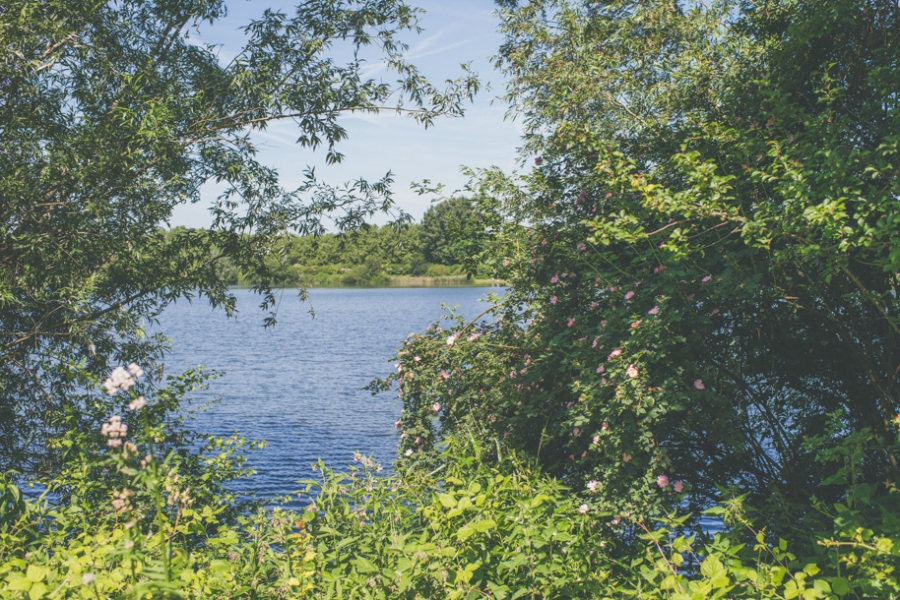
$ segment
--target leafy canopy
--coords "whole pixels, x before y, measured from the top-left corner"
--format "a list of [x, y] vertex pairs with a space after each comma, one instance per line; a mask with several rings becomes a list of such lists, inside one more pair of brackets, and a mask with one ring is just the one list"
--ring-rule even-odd
[[525, 157], [532, 157], [536, 166], [519, 181], [496, 172], [484, 173], [480, 185], [504, 203], [496, 253], [509, 266], [499, 271], [511, 287], [492, 312], [503, 319], [434, 329], [408, 342], [399, 354], [408, 461], [432, 464], [428, 450], [438, 433], [430, 419], [438, 406], [441, 434], [468, 429], [530, 454], [533, 460], [602, 506], [641, 515], [686, 499], [698, 507], [721, 499], [720, 484], [744, 490], [774, 528], [792, 528], [816, 500], [838, 501], [847, 495], [833, 464], [817, 460], [820, 451], [867, 431], [874, 443], [859, 468], [859, 480], [891, 490], [898, 478], [897, 454], [883, 442], [894, 438], [899, 405], [900, 321], [898, 220], [900, 213], [898, 72], [900, 11], [894, 2], [851, 0], [832, 2], [789, 0], [699, 3], [537, 0], [501, 3], [505, 42], [498, 60], [510, 78], [509, 99], [526, 124]]
[[[147, 339], [142, 330], [173, 299], [200, 295], [231, 312], [235, 305], [215, 265], [225, 257], [252, 278], [266, 308], [273, 306], [272, 277], [266, 257], [286, 232], [323, 233], [330, 217], [339, 230], [356, 227], [375, 211], [391, 211], [390, 175], [377, 182], [356, 181], [339, 188], [319, 183], [311, 171], [299, 189], [283, 189], [276, 171], [259, 161], [251, 133], [283, 119], [295, 124], [299, 146], [324, 149], [328, 162], [342, 160], [336, 145], [348, 135], [338, 120], [343, 112], [397, 110], [428, 126], [439, 116], [461, 116], [463, 103], [478, 89], [471, 73], [439, 90], [402, 59], [401, 33], [415, 29], [418, 12], [399, 0], [312, 0], [301, 2], [291, 14], [269, 10], [245, 27], [246, 44], [231, 62], [219, 61], [215, 47], [193, 43], [189, 28], [221, 18], [227, 11], [223, 0], [128, 1], [112, 3], [12, 0], [0, 6], [0, 125], [6, 148], [0, 156], [0, 441], [0, 469], [33, 467], [40, 463], [42, 431], [60, 415], [69, 393], [86, 383], [71, 366], [80, 363], [96, 374], [105, 371], [108, 363], [149, 362], [161, 355], [162, 338]], [[219, 183], [225, 190], [210, 206], [215, 220], [208, 231], [161, 231], [176, 205], [199, 201], [206, 183]], [[364, 76], [365, 57], [383, 60], [398, 79], [393, 84]]]

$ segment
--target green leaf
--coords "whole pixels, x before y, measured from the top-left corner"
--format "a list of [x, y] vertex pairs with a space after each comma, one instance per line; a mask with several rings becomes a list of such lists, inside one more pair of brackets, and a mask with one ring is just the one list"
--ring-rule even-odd
[[475, 522], [471, 526], [478, 532], [484, 532], [490, 530], [496, 526], [496, 522], [491, 519], [486, 519]]
[[31, 564], [27, 566], [26, 574], [26, 578], [32, 582], [39, 582], [44, 580], [47, 576], [50, 570], [46, 567], [38, 565]]
[[28, 592], [30, 600], [38, 600], [42, 598], [47, 594], [48, 588], [44, 583], [39, 582], [32, 585]]

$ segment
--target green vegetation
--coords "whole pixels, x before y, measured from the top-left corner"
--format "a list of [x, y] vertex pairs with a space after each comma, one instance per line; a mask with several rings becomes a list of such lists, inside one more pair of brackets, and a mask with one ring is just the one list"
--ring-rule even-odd
[[[290, 28], [273, 16], [251, 28], [251, 47], [232, 73], [171, 36], [172, 5], [132, 3], [79, 11], [49, 2], [5, 3], [2, 124], [11, 134], [0, 196], [18, 199], [2, 206], [3, 428], [10, 433], [31, 422], [53, 425], [39, 438], [4, 438], [4, 464], [29, 466], [24, 448], [41, 448], [39, 465], [0, 486], [0, 592], [11, 598], [654, 598], [892, 598], [900, 595], [900, 390], [900, 247], [897, 236], [900, 190], [900, 6], [886, 0], [776, 0], [694, 3], [567, 0], [499, 0], [505, 41], [498, 60], [510, 77], [509, 99], [527, 126], [524, 153], [536, 166], [519, 178], [492, 171], [477, 174], [474, 200], [440, 203], [417, 230], [373, 229], [339, 237], [321, 235], [322, 204], [294, 206], [295, 195], [282, 196], [239, 136], [259, 99], [262, 119], [302, 104], [279, 84], [289, 59], [322, 85], [311, 97], [324, 115], [300, 138], [310, 144], [342, 138], [329, 109], [335, 88], [370, 102], [388, 92], [330, 64], [303, 62], [329, 39], [374, 29], [393, 58], [392, 28], [410, 25], [407, 8], [396, 2], [306, 2]], [[490, 266], [509, 286], [485, 314], [468, 323], [455, 315], [402, 343], [396, 372], [372, 388], [398, 387], [404, 404], [397, 472], [387, 477], [365, 456], [346, 474], [322, 468], [306, 510], [262, 509], [230, 493], [226, 483], [244, 475], [239, 440], [197, 439], [180, 417], [203, 376], [191, 372], [157, 390], [134, 364], [107, 374], [108, 366], [157, 357], [159, 345], [141, 339], [137, 321], [195, 289], [224, 304], [228, 268], [247, 274], [264, 295], [282, 278], [301, 277], [295, 265], [352, 265], [355, 281], [372, 283], [396, 265], [421, 269], [420, 259]], [[219, 230], [162, 234], [153, 225], [202, 178], [226, 177], [245, 204], [222, 197]], [[22, 480], [46, 485], [56, 502], [21, 500]], [[389, 192], [385, 186], [351, 185], [365, 207]], [[414, 103], [432, 92], [404, 64]], [[191, 15], [212, 19], [220, 5], [176, 5]], [[699, 524], [702, 512], [721, 519], [722, 531], [711, 537]], [[70, 28], [88, 27], [93, 45], [68, 44]], [[176, 143], [187, 132], [201, 137], [190, 153]], [[438, 94], [428, 116], [457, 105]], [[58, 51], [61, 69], [37, 68]], [[285, 222], [296, 207], [307, 230]], [[291, 229], [320, 238], [274, 236]]]
[[[375, 213], [388, 212], [398, 224], [409, 218], [394, 208], [389, 174], [379, 182], [354, 181], [338, 188], [318, 182], [311, 170], [298, 190], [283, 189], [276, 171], [259, 161], [249, 133], [281, 120], [294, 122], [299, 147], [322, 148], [331, 163], [342, 159], [336, 145], [347, 136], [340, 119], [345, 112], [395, 111], [408, 114], [426, 126], [442, 115], [458, 115], [479, 84], [472, 74], [437, 89], [401, 57], [405, 47], [396, 36], [416, 28], [417, 12], [399, 0], [314, 0], [302, 2], [291, 15], [271, 10], [245, 28], [246, 44], [231, 63], [220, 63], [216, 48], [194, 43], [190, 27], [224, 16], [224, 0], [131, 0], [113, 3], [12, 0], [0, 4], [0, 125], [6, 149], [0, 157], [0, 468], [41, 472], [60, 468], [54, 455], [43, 451], [47, 438], [56, 434], [73, 396], [87, 384], [75, 364], [98, 376], [111, 365], [138, 361], [150, 370], [163, 356], [164, 338], [145, 336], [143, 326], [178, 298], [204, 297], [231, 315], [235, 302], [217, 265], [225, 259], [252, 281], [264, 309], [273, 309], [275, 277], [267, 259], [288, 230], [303, 235], [356, 229]], [[210, 181], [225, 189], [211, 205], [215, 219], [208, 231], [161, 231], [177, 205], [200, 201], [202, 187]], [[363, 76], [365, 63], [384, 60], [394, 85]], [[334, 61], [336, 46], [360, 60]]]
[[[410, 224], [399, 227], [367, 226], [349, 233], [312, 236], [289, 236], [279, 241], [265, 261], [273, 285], [287, 287], [337, 287], [342, 286], [383, 287], [393, 285], [465, 285], [489, 281], [493, 271], [486, 265], [455, 257], [453, 243], [449, 237], [436, 237], [431, 233], [434, 228], [445, 230], [463, 225], [466, 221], [459, 221], [456, 214], [448, 214], [443, 208], [449, 202], [442, 202], [426, 211], [422, 224]], [[219, 262], [220, 275], [230, 285], [251, 286], [255, 281], [253, 274], [245, 275], [226, 259]], [[471, 202], [465, 198], [451, 201], [455, 205], [470, 206]]]

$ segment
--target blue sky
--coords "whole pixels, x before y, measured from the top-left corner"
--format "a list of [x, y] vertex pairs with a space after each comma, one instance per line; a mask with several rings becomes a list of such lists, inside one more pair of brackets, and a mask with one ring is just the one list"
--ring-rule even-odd
[[[293, 143], [296, 138], [291, 122], [278, 123], [254, 135], [263, 162], [279, 170], [283, 187], [290, 189], [297, 187], [307, 166], [315, 166], [318, 178], [334, 185], [361, 177], [371, 181], [379, 179], [390, 170], [394, 175], [394, 192], [398, 205], [418, 219], [431, 203], [429, 198], [420, 196], [410, 189], [410, 183], [426, 179], [446, 184], [449, 190], [461, 188], [466, 182], [459, 170], [462, 165], [475, 168], [497, 166], [507, 171], [514, 169], [521, 123], [503, 119], [508, 107], [496, 98], [504, 93], [505, 85], [501, 74], [493, 69], [489, 58], [495, 54], [502, 40], [497, 31], [497, 20], [492, 16], [493, 4], [490, 0], [410, 0], [411, 4], [427, 10], [420, 23], [424, 30], [421, 34], [408, 33], [405, 40], [411, 46], [405, 55], [436, 84], [461, 75], [460, 63], [471, 62], [472, 67], [492, 89], [480, 92], [473, 104], [468, 105], [464, 119], [439, 119], [428, 131], [407, 117], [386, 113], [382, 115], [346, 115], [342, 122], [350, 137], [337, 148], [346, 156], [340, 165], [325, 165], [324, 152], [298, 147]], [[241, 46], [243, 35], [240, 28], [268, 8], [292, 12], [293, 4], [288, 1], [231, 0], [227, 18], [191, 33], [196, 40], [219, 45], [220, 59], [228, 61]], [[209, 225], [208, 202], [177, 207], [170, 224], [198, 227]], [[212, 185], [204, 191], [205, 201], [213, 198], [217, 191]], [[373, 71], [391, 81], [391, 74], [373, 67]]]

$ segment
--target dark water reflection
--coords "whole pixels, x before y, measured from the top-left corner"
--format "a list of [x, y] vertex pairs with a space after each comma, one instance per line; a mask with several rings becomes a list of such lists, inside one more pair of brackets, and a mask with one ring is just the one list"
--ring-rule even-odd
[[250, 465], [259, 473], [249, 481], [240, 481], [239, 488], [269, 498], [298, 490], [297, 481], [314, 476], [309, 466], [319, 458], [337, 468], [350, 463], [354, 450], [372, 456], [389, 467], [398, 441], [394, 426], [402, 406], [394, 393], [374, 395], [363, 389], [372, 379], [388, 374], [393, 368], [389, 360], [407, 334], [422, 331], [441, 316], [441, 304], [458, 305], [458, 313], [470, 319], [490, 305], [478, 300], [491, 290], [486, 288], [388, 289], [312, 289], [309, 296], [317, 318], [310, 318], [309, 305], [297, 301], [294, 291], [286, 290], [278, 309], [278, 326], [266, 330], [262, 326], [263, 313], [258, 310], [259, 298], [246, 290], [235, 290], [240, 318], [228, 320], [222, 311], [213, 311], [203, 302], [180, 302], [168, 309], [161, 320], [161, 330], [172, 339], [172, 351], [166, 362], [168, 373], [175, 374], [201, 364], [227, 374], [213, 381], [210, 390], [193, 395], [201, 401], [218, 398], [222, 401], [197, 417], [196, 426], [203, 432], [226, 436], [237, 431], [249, 439], [267, 439], [268, 448], [251, 454]]

